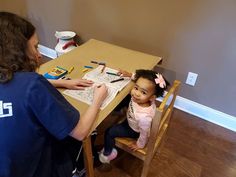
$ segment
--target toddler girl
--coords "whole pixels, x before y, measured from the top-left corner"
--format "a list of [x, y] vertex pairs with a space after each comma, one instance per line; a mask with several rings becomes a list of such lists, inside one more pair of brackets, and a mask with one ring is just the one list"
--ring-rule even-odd
[[117, 154], [117, 150], [114, 148], [115, 144], [115, 137], [124, 137], [137, 138], [136, 143], [130, 145], [130, 148], [135, 151], [140, 148], [144, 148], [148, 140], [150, 128], [151, 127], [152, 119], [154, 118], [156, 109], [155, 101], [157, 97], [162, 96], [167, 86], [167, 83], [161, 74], [155, 72], [151, 70], [137, 70], [135, 74], [129, 73], [126, 71], [120, 70], [120, 76], [130, 77], [134, 80], [135, 84], [131, 91], [130, 96], [131, 94], [131, 99], [129, 105], [126, 115], [127, 115], [127, 119], [120, 124], [113, 126], [106, 130], [104, 138], [104, 147], [99, 154], [99, 158], [102, 163], [108, 163], [112, 160], [116, 158]]

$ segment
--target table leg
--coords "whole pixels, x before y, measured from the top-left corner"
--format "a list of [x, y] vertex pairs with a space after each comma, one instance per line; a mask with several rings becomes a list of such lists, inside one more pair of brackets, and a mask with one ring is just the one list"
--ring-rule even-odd
[[84, 160], [86, 171], [86, 177], [94, 177], [93, 159], [92, 149], [91, 142], [91, 136], [87, 137], [87, 138], [83, 140]]

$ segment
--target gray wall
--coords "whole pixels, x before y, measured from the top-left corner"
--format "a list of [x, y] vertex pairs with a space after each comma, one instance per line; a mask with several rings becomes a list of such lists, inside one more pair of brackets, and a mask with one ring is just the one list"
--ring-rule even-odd
[[18, 0], [0, 0], [0, 10], [9, 10], [28, 17], [34, 24], [37, 28], [42, 45], [52, 48], [56, 45], [56, 40], [54, 34], [56, 30], [73, 30], [81, 37], [81, 41], [86, 41], [92, 38], [105, 41], [136, 50], [164, 57], [163, 66], [176, 73], [176, 78], [184, 82], [189, 71], [199, 74], [198, 79], [194, 87], [183, 84], [180, 93], [181, 96], [225, 113], [236, 116], [235, 102], [236, 98], [235, 70], [236, 60], [236, 0], [131, 0], [53, 0], [49, 1], [45, 0], [38, 1], [34, 0], [28, 0], [22, 1]]

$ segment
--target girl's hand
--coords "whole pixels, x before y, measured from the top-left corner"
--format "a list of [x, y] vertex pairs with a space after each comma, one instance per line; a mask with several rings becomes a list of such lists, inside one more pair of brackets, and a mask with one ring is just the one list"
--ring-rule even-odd
[[117, 74], [123, 77], [132, 77], [132, 73], [129, 72], [124, 70], [118, 69], [118, 73]]
[[141, 149], [136, 145], [136, 141], [135, 143], [130, 144], [129, 147], [131, 150], [136, 151], [139, 149]]
[[65, 88], [76, 90], [83, 90], [86, 88], [84, 87], [89, 87], [93, 85], [93, 81], [82, 79], [73, 79], [71, 80], [63, 80], [64, 84], [63, 84]]

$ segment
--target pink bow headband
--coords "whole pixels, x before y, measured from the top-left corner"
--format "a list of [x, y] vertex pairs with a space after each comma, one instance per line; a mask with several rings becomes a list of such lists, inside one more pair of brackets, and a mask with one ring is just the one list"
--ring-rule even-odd
[[156, 73], [157, 78], [155, 78], [155, 82], [157, 85], [158, 83], [160, 87], [163, 88], [166, 86], [166, 83], [162, 75], [158, 73], [157, 75]]

